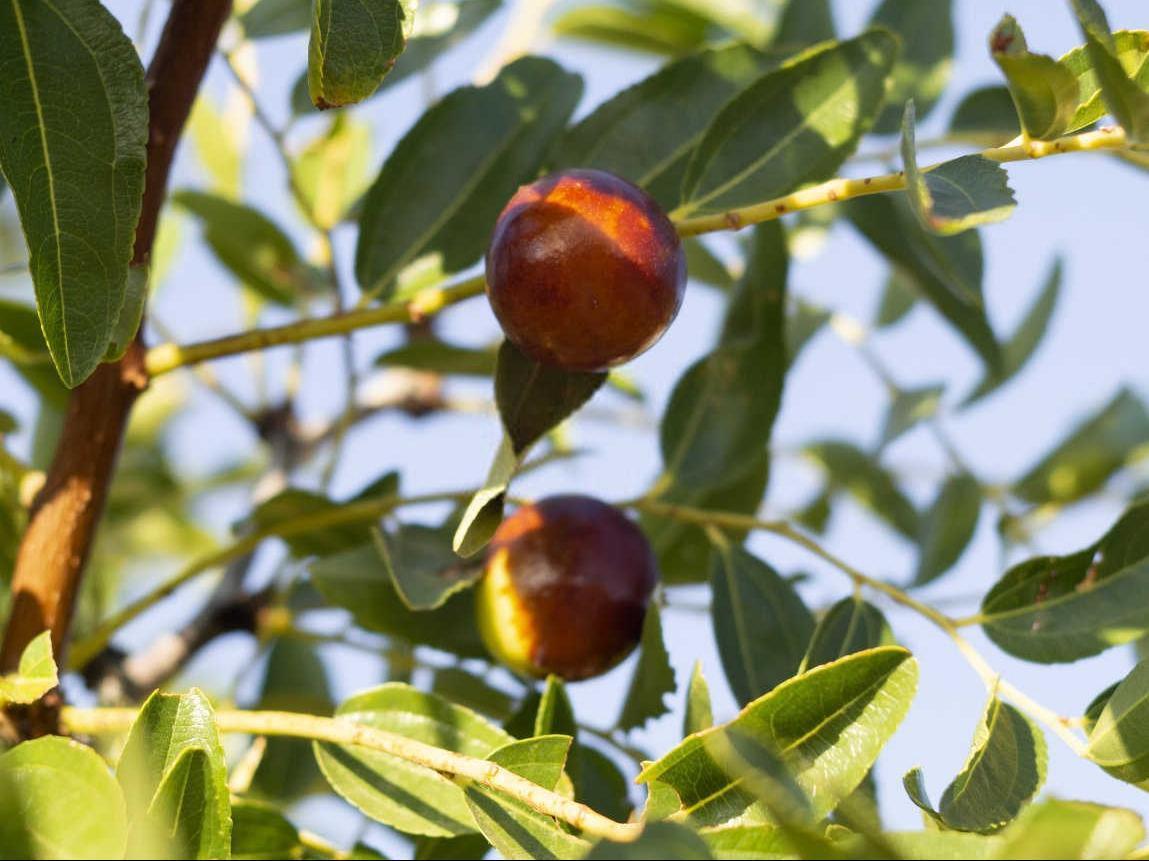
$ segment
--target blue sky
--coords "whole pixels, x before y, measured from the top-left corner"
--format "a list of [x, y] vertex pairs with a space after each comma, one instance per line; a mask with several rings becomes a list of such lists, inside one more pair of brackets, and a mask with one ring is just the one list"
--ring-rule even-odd
[[[978, 476], [1000, 482], [1021, 475], [1079, 419], [1105, 402], [1123, 384], [1145, 393], [1144, 322], [1149, 312], [1144, 272], [1148, 176], [1097, 153], [1008, 166], [1019, 205], [1010, 221], [983, 230], [987, 265], [984, 291], [996, 330], [1008, 333], [1037, 292], [1055, 255], [1064, 256], [1064, 293], [1046, 341], [1022, 376], [994, 397], [943, 422]], [[943, 635], [905, 610], [884, 606], [900, 641], [917, 653], [922, 669], [919, 693], [908, 718], [881, 758], [878, 773], [886, 824], [916, 828], [920, 818], [900, 788], [901, 774], [919, 764], [935, 797], [961, 767], [986, 696], [982, 684]], [[791, 454], [810, 439], [834, 437], [871, 445], [888, 406], [882, 386], [853, 350], [826, 331], [803, 354], [789, 378], [774, 441], [778, 455], [765, 509], [773, 515], [799, 507], [816, 487], [815, 472]], [[348, 443], [334, 489], [346, 493], [391, 468], [402, 468], [409, 493], [472, 486], [482, 479], [500, 431], [493, 415], [461, 415], [418, 424], [394, 416], [373, 420]], [[1044, 0], [957, 0], [957, 53], [950, 91], [918, 133], [924, 139], [940, 131], [961, 94], [999, 78], [984, 46], [987, 33], [1005, 11], [1017, 16], [1032, 48], [1057, 56], [1081, 41], [1067, 3]], [[592, 454], [527, 477], [515, 493], [588, 492], [613, 500], [641, 493], [659, 469], [658, 450], [648, 428], [618, 428], [589, 418], [573, 423], [572, 438]], [[244, 325], [236, 286], [199, 243], [188, 223], [179, 255], [153, 306], [184, 342], [231, 332]], [[957, 403], [979, 377], [977, 360], [931, 310], [923, 309], [874, 344], [903, 386], [945, 382], [947, 408]], [[864, 320], [872, 316], [887, 267], [848, 227], [838, 226], [820, 254], [792, 267], [791, 291]], [[1097, 692], [1132, 667], [1132, 651], [1124, 647], [1076, 664], [1049, 667], [1025, 664], [1000, 653], [975, 630], [970, 637], [1008, 679], [1059, 713], [1077, 714]], [[498, 19], [435, 68], [431, 78], [407, 81], [360, 112], [375, 130], [375, 165], [419, 114], [425, 97], [463, 83], [497, 38]], [[650, 395], [649, 415], [656, 418], [677, 375], [711, 344], [722, 308], [705, 288], [693, 285], [673, 330], [630, 369]], [[189, 396], [190, 412], [172, 427], [171, 444], [179, 462], [196, 474], [249, 452], [255, 441], [249, 431], [185, 375], [175, 381]], [[862, 570], [897, 581], [909, 578], [914, 562], [913, 549], [847, 501], [838, 506], [826, 544]], [[669, 646], [681, 686], [698, 658], [712, 686], [718, 716], [733, 715], [707, 617], [696, 609], [708, 596], [700, 589], [677, 594], [667, 617]], [[992, 513], [986, 509], [974, 542], [953, 572], [923, 594], [959, 615], [970, 612], [1001, 572]], [[546, 52], [587, 78], [580, 114], [655, 67], [653, 59], [566, 43], [548, 45]], [[1148, 812], [1143, 793], [1109, 778], [1051, 737], [1047, 794], [1121, 804]], [[283, 189], [283, 174], [265, 138], [253, 127], [244, 178], [247, 197], [303, 238], [302, 227]], [[1097, 537], [1117, 516], [1128, 480], [1104, 498], [1067, 512], [1036, 538], [1043, 552], [1074, 550]], [[262, 101], [276, 120], [285, 118], [288, 90], [307, 59], [302, 36], [272, 40], [259, 46]], [[896, 443], [887, 458], [920, 503], [932, 497], [947, 461], [928, 432], [920, 428]], [[802, 593], [811, 607], [822, 607], [849, 593], [846, 580], [790, 546], [763, 536], [750, 545], [780, 571], [811, 571]], [[305, 418], [329, 415], [342, 405], [338, 344], [328, 341], [307, 349], [301, 408]], [[228, 671], [251, 660], [252, 644], [232, 639], [218, 643], [189, 668], [188, 679], [219, 689]], [[629, 664], [603, 678], [573, 687], [576, 708], [593, 723], [618, 702], [631, 674]], [[443, 333], [466, 343], [488, 343], [498, 332], [485, 306], [473, 303], [444, 317]], [[378, 680], [376, 662], [343, 649], [328, 653], [338, 692], [344, 694]], [[243, 514], [248, 501], [238, 493], [213, 496], [199, 516], [220, 534]], [[634, 737], [654, 752], [664, 751], [680, 737], [681, 694], [673, 712]], [[129, 642], [143, 642], [190, 611], [193, 586], [150, 623], [131, 629]], [[1149, 9], [1134, 0], [1106, 0], [1113, 28], [1149, 28]], [[217, 362], [220, 378], [246, 396], [257, 397], [250, 359]], [[31, 423], [32, 403], [12, 374], [0, 367], [0, 402]], [[339, 837], [335, 824], [354, 819], [325, 805], [306, 805], [303, 814], [317, 830]], [[839, 32], [854, 34], [868, 17], [872, 2], [838, 2]], [[394, 332], [372, 331], [356, 337], [356, 351], [363, 365], [396, 340]], [[184, 144], [176, 173], [176, 187], [204, 182], [194, 151]], [[343, 230], [337, 248], [349, 283], [355, 234]], [[282, 382], [288, 350], [266, 357], [271, 386]], [[230, 80], [217, 62], [208, 89], [216, 100], [226, 97]], [[109, 5], [134, 30], [138, 2], [117, 0]], [[24, 289], [20, 275], [0, 278], [4, 296]], [[303, 123], [292, 143], [310, 140], [318, 126]], [[260, 557], [264, 573], [276, 562], [276, 548]], [[461, 386], [456, 391], [482, 396], [483, 387]]]

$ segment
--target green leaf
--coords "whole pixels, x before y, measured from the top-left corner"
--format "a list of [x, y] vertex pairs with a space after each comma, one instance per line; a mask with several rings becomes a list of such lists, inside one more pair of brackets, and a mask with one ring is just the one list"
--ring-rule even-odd
[[[464, 789], [467, 804], [481, 832], [503, 857], [510, 859], [549, 859], [582, 857], [588, 847], [586, 841], [567, 832], [552, 818], [536, 812], [525, 804], [504, 793], [470, 782]], [[487, 759], [547, 789], [554, 789], [561, 775], [571, 740], [568, 736], [553, 735], [511, 742], [490, 754]]]
[[700, 237], [687, 237], [681, 240], [686, 259], [689, 276], [692, 281], [714, 287], [723, 291], [729, 291], [735, 285], [735, 279], [729, 267], [713, 253]]
[[232, 805], [233, 827], [230, 857], [235, 861], [259, 861], [263, 859], [293, 859], [300, 844], [297, 829], [273, 805], [249, 800], [236, 799]]
[[807, 653], [799, 672], [806, 672], [811, 668], [830, 663], [848, 655], [883, 646], [894, 645], [894, 637], [887, 621], [879, 609], [856, 596], [851, 596], [835, 603], [820, 619], [809, 641]]
[[1120, 684], [1120, 681], [1112, 684], [1100, 692], [1086, 707], [1082, 715], [1084, 727], [1087, 735], [1091, 734], [1097, 722], [1109, 700]]
[[944, 391], [944, 384], [935, 384], [915, 388], [897, 391], [887, 413], [878, 445], [879, 450], [883, 449], [921, 422], [929, 419], [936, 415], [941, 404], [941, 397]]
[[507, 488], [520, 464], [520, 459], [515, 453], [510, 439], [505, 432], [483, 485], [472, 497], [463, 513], [453, 537], [452, 546], [456, 553], [465, 558], [475, 555], [486, 546], [502, 521]]
[[377, 366], [398, 367], [449, 375], [492, 377], [496, 370], [498, 351], [493, 348], [472, 348], [456, 346], [437, 339], [411, 341], [381, 354], [376, 360]]
[[1028, 363], [1042, 342], [1060, 297], [1062, 280], [1062, 261], [1057, 257], [1040, 292], [1014, 332], [1002, 346], [1002, 361], [1000, 373], [986, 374], [978, 385], [965, 400], [961, 406], [971, 405], [996, 390], [1017, 375]]
[[35, 308], [22, 302], [0, 298], [0, 357], [12, 362], [14, 368], [37, 393], [52, 407], [62, 409], [66, 406], [68, 394], [53, 366]]
[[999, 346], [987, 316], [982, 293], [983, 258], [980, 237], [974, 230], [953, 236], [937, 237], [922, 229], [908, 201], [902, 196], [875, 195], [855, 199], [845, 204], [845, 213], [861, 234], [898, 268], [906, 283], [912, 285], [967, 341], [989, 368], [998, 369], [1002, 360]]
[[[953, 861], [972, 861], [976, 859], [996, 859], [1003, 842], [1000, 837], [950, 831], [925, 830], [914, 832], [885, 832], [880, 836], [883, 844], [894, 857], [924, 861], [936, 861], [941, 858]], [[861, 834], [835, 844], [842, 852], [858, 846], [860, 852], [873, 851], [864, 841]]]
[[649, 822], [644, 828], [640, 836], [632, 842], [618, 843], [606, 840], [600, 841], [585, 857], [586, 861], [636, 861], [653, 858], [668, 859], [687, 859], [691, 861], [714, 858], [706, 842], [697, 834], [686, 826], [668, 822]]
[[1014, 495], [1033, 504], [1074, 502], [1101, 488], [1113, 474], [1142, 453], [1140, 449], [1149, 443], [1149, 414], [1140, 398], [1129, 389], [1123, 389], [1100, 410], [1082, 422], [1051, 451], [1012, 485]]
[[416, 11], [413, 28], [400, 61], [384, 79], [380, 89], [391, 86], [429, 67], [443, 54], [464, 40], [501, 8], [501, 0], [460, 0], [450, 3], [429, 3], [424, 0]]
[[70, 739], [53, 735], [15, 745], [0, 756], [0, 822], [0, 856], [7, 858], [49, 859], [82, 858], [123, 858], [127, 839], [127, 821], [123, 795], [101, 757], [90, 748]]
[[[690, 157], [720, 108], [746, 85], [779, 62], [777, 57], [764, 55], [742, 44], [709, 50], [672, 62], [605, 102], [569, 130], [559, 139], [552, 162], [556, 168], [576, 167], [600, 169], [619, 175], [645, 188], [667, 211], [679, 203], [683, 175]], [[688, 271], [697, 278], [695, 267], [691, 264]]]
[[366, 629], [399, 638], [413, 645], [426, 645], [465, 657], [483, 657], [487, 654], [475, 627], [473, 594], [468, 590], [456, 594], [435, 610], [415, 612], [408, 608], [394, 587], [388, 571], [375, 546], [368, 544], [318, 560], [310, 566], [311, 577], [317, 589], [329, 603], [350, 611], [356, 624]]
[[51, 4], [30, 0], [13, 0], [0, 6], [0, 93], [0, 168], [13, 192], [27, 243], [40, 320], [52, 358], [64, 384], [72, 388], [86, 379], [104, 358], [123, 305], [143, 191], [148, 120], [147, 92], [139, 57], [117, 20], [96, 0], [60, 0]]
[[982, 603], [979, 620], [990, 639], [1011, 655], [1040, 663], [1067, 662], [1097, 654], [1109, 648], [1138, 639], [1149, 632], [1149, 501], [1133, 505], [1099, 541], [1071, 555], [1035, 557], [1011, 568], [988, 593]]
[[1015, 19], [1007, 13], [990, 33], [989, 46], [991, 55], [1004, 75], [1024, 133], [1031, 139], [1050, 140], [1064, 134], [1069, 127], [1078, 106], [1078, 86], [1076, 76], [1069, 68], [1048, 55], [1029, 52], [1022, 29]]
[[291, 163], [294, 182], [306, 204], [305, 211], [309, 221], [323, 229], [331, 230], [343, 220], [368, 186], [368, 172], [371, 153], [371, 134], [369, 126], [355, 120], [345, 111], [335, 115], [325, 131], [311, 141]]
[[[288, 487], [258, 505], [249, 516], [248, 521], [255, 529], [272, 531], [282, 524], [302, 517], [317, 516], [338, 510], [339, 504], [318, 493], [301, 489]], [[283, 540], [295, 557], [328, 556], [363, 544], [371, 540], [371, 527], [363, 523], [349, 523], [288, 535]]]
[[907, 711], [916, 686], [917, 667], [907, 650], [896, 647], [883, 647], [851, 655], [785, 682], [743, 709], [733, 721], [689, 737], [656, 762], [647, 764], [637, 778], [641, 784], [666, 783], [678, 793], [683, 813], [697, 826], [721, 825], [738, 817], [740, 825], [766, 822], [765, 811], [738, 779], [731, 779], [708, 751], [710, 736], [737, 731], [779, 752], [793, 768], [797, 784], [812, 796], [814, 818], [824, 816], [857, 787]]
[[920, 767], [914, 767], [905, 773], [902, 780], [903, 787], [913, 804], [921, 810], [925, 817], [925, 821], [941, 828], [946, 828], [940, 813], [936, 810], [929, 798], [924, 779], [924, 775]]
[[891, 474], [865, 452], [848, 442], [831, 440], [808, 445], [804, 453], [824, 470], [831, 485], [850, 494], [858, 503], [868, 509], [905, 537], [915, 541], [919, 530], [920, 518], [912, 502], [903, 494]]
[[712, 590], [711, 617], [720, 658], [735, 698], [740, 705], [744, 705], [794, 675], [800, 666], [815, 626], [812, 616], [791, 584], [768, 565], [740, 547], [719, 543], [711, 578]]
[[639, 654], [631, 681], [617, 725], [618, 729], [629, 730], [643, 726], [650, 720], [667, 713], [670, 709], [665, 703], [666, 696], [676, 691], [677, 683], [665, 644], [660, 611], [656, 602], [652, 602], [647, 609], [641, 637]]
[[606, 380], [606, 372], [571, 372], [530, 359], [509, 341], [504, 341], [499, 351], [495, 380], [495, 398], [501, 419], [516, 456], [521, 457], [529, 447], [585, 404]]
[[1006, 172], [1000, 165], [980, 155], [963, 156], [943, 163], [927, 171], [919, 171], [916, 154], [914, 105], [912, 101], [907, 103], [903, 120], [901, 150], [907, 185], [907, 197], [922, 226], [930, 232], [945, 236], [959, 233], [984, 224], [997, 222], [1009, 217], [1016, 205]]
[[453, 595], [471, 586], [481, 574], [481, 567], [461, 563], [451, 548], [452, 530], [449, 525], [444, 527], [430, 527], [419, 525], [401, 525], [392, 533], [377, 533], [377, 546], [399, 598], [411, 609], [417, 611], [433, 610], [442, 606]]
[[895, 39], [886, 31], [874, 30], [848, 41], [816, 47], [761, 77], [728, 102], [718, 113], [692, 155], [683, 180], [683, 204], [676, 213], [681, 216], [720, 212], [783, 195], [802, 185], [830, 177], [853, 151], [858, 141], [869, 128], [884, 98], [884, 81], [891, 68], [898, 48]]
[[[708, 579], [712, 565], [713, 546], [702, 526], [688, 524], [676, 519], [643, 514], [640, 522], [656, 555], [663, 582], [670, 584], [704, 582]], [[764, 450], [751, 458], [744, 472], [728, 483], [701, 492], [679, 483], [660, 496], [660, 501], [673, 505], [684, 505], [701, 509], [751, 514], [757, 511], [765, 491], [769, 472], [769, 454]], [[725, 533], [731, 540], [742, 541], [747, 532], [730, 530]]]
[[1129, 75], [1118, 56], [1115, 37], [1110, 29], [1104, 12], [1095, 0], [1071, 0], [1086, 43], [1086, 51], [1108, 110], [1123, 128], [1134, 143], [1149, 142], [1149, 93]]
[[923, 118], [928, 115], [944, 90], [952, 71], [954, 47], [952, 0], [936, 0], [927, 4], [911, 0], [884, 0], [870, 18], [870, 26], [886, 28], [900, 38], [902, 50], [892, 71], [886, 106], [874, 124], [874, 133], [891, 134], [898, 131], [904, 104], [911, 99], [916, 102]]
[[1020, 124], [1009, 88], [995, 85], [978, 88], [967, 94], [955, 109], [950, 121], [949, 133], [954, 136], [997, 145], [1011, 140], [1020, 133]]
[[702, 671], [701, 661], [696, 661], [693, 668], [687, 691], [683, 725], [683, 737], [688, 735], [708, 729], [714, 724], [709, 688]]
[[173, 202], [199, 219], [204, 227], [204, 238], [220, 262], [247, 286], [262, 298], [284, 306], [294, 305], [300, 298], [314, 291], [316, 282], [313, 272], [300, 257], [291, 239], [268, 217], [255, 209], [206, 192], [183, 190], [172, 195]]
[[1090, 731], [1087, 756], [1111, 775], [1126, 782], [1141, 786], [1149, 785], [1149, 736], [1146, 732], [1146, 719], [1149, 714], [1149, 662], [1141, 661], [1112, 691]]
[[1024, 805], [1035, 797], [1045, 779], [1047, 756], [1044, 736], [1032, 721], [1014, 707], [992, 696], [978, 726], [966, 765], [944, 792], [940, 806], [940, 817], [949, 828], [965, 831], [988, 832], [996, 831], [1017, 817]]
[[253, 40], [282, 35], [308, 29], [312, 21], [312, 6], [308, 0], [257, 0], [239, 19], [246, 37]]
[[211, 186], [212, 191], [228, 199], [237, 200], [242, 196], [243, 188], [244, 147], [244, 132], [237, 128], [233, 116], [226, 115], [205, 92], [201, 92], [195, 100], [185, 131], [194, 144], [197, 160]]
[[417, 861], [462, 861], [462, 859], [473, 859], [477, 861], [486, 857], [491, 847], [485, 837], [477, 833], [469, 833], [454, 837], [415, 837], [413, 858]]
[[[314, 748], [321, 770], [333, 789], [345, 800], [371, 818], [407, 833], [431, 836], [453, 836], [473, 831], [476, 827], [459, 785], [433, 770], [382, 752], [359, 747], [316, 742]], [[356, 695], [344, 702], [335, 713], [337, 717], [481, 759], [514, 740], [502, 730], [471, 711], [403, 684], [389, 683]]]
[[[1060, 62], [1074, 73], [1078, 86], [1078, 105], [1076, 113], [1067, 131], [1075, 131], [1090, 125], [1103, 117], [1107, 111], [1099, 80], [1090, 57], [1088, 46], [1084, 45], [1072, 50], [1062, 57]], [[1143, 90], [1149, 90], [1149, 30], [1124, 30], [1113, 33], [1115, 54], [1131, 79]]]
[[671, 480], [668, 493], [681, 486], [695, 494], [729, 484], [732, 478], [740, 475], [769, 442], [772, 426], [780, 405], [788, 358], [785, 342], [786, 285], [788, 261], [783, 230], [776, 221], [756, 228], [748, 268], [731, 300], [717, 349], [688, 368], [672, 391], [660, 428], [660, 440], [665, 470]]
[[577, 724], [571, 703], [561, 679], [551, 674], [547, 679], [540, 699], [534, 725], [534, 737], [555, 734], [567, 735], [573, 738], [577, 735]]
[[36, 701], [59, 683], [57, 668], [53, 655], [50, 631], [45, 630], [30, 641], [21, 654], [16, 672], [0, 676], [0, 704], [7, 703], [27, 704]]
[[[756, 826], [731, 826], [703, 829], [700, 834], [717, 859], [774, 859], [788, 856], [794, 852], [794, 847], [787, 839], [785, 831], [776, 827], [767, 825]], [[801, 5], [797, 1], [792, 5]]]
[[315, 0], [308, 52], [308, 85], [312, 102], [320, 109], [339, 107], [360, 102], [375, 92], [402, 52], [413, 23], [416, 0]]
[[982, 488], [976, 479], [964, 472], [949, 477], [943, 485], [928, 512], [923, 516], [920, 530], [918, 563], [913, 581], [914, 585], [923, 585], [936, 579], [948, 571], [959, 559], [972, 539], [977, 527], [982, 507]]
[[705, 41], [708, 24], [706, 18], [686, 13], [671, 5], [624, 8], [610, 5], [587, 4], [575, 7], [558, 16], [552, 25], [553, 32], [559, 37], [583, 40], [633, 50], [670, 55], [678, 55], [700, 48]]
[[132, 801], [132, 842], [136, 852], [168, 851], [189, 858], [225, 858], [230, 850], [232, 824], [224, 754], [211, 705], [201, 692], [194, 688], [187, 694], [177, 695], [155, 692], [147, 699], [130, 730], [116, 773], [127, 797]]
[[491, 227], [505, 203], [520, 184], [533, 179], [553, 138], [563, 129], [581, 94], [581, 79], [548, 60], [528, 56], [505, 67], [489, 86], [458, 88], [427, 110], [391, 153], [363, 202], [355, 269], [360, 288], [369, 296], [387, 296], [401, 272], [416, 261], [436, 268], [443, 274], [458, 272], [478, 261], [487, 248]]
[[[268, 652], [258, 702], [258, 708], [329, 716], [334, 708], [326, 667], [313, 645], [296, 639], [283, 638], [273, 641]], [[307, 741], [294, 738], [274, 737], [268, 739], [266, 748], [253, 778], [251, 789], [258, 796], [283, 803], [295, 800], [323, 786], [321, 777]]]
[[125, 289], [124, 303], [109, 338], [105, 361], [118, 361], [126, 353], [142, 323], [148, 295], [149, 272], [146, 266], [129, 268]]
[[1124, 858], [1146, 838], [1140, 816], [1129, 810], [1076, 801], [1049, 799], [1030, 807], [1014, 825], [1003, 833], [1003, 842], [994, 858], [1006, 859], [1058, 858], [1063, 859]]
[[480, 677], [456, 666], [449, 666], [435, 670], [431, 692], [458, 704], [479, 712], [495, 719], [504, 720], [510, 717], [515, 707], [514, 697]]
[[836, 34], [831, 3], [827, 0], [787, 0], [779, 14], [776, 27], [771, 40], [774, 46], [804, 46], [835, 38]]

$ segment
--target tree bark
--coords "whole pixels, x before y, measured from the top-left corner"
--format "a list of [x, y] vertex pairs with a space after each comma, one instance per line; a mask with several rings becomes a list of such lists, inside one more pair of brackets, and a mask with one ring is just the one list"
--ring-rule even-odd
[[[58, 662], [62, 662], [77, 593], [112, 479], [118, 454], [133, 404], [148, 382], [140, 333], [121, 361], [101, 366], [71, 394], [62, 433], [44, 486], [34, 501], [17, 558], [12, 585], [12, 608], [0, 655], [0, 670], [11, 671], [31, 638], [50, 628]], [[232, 3], [228, 0], [173, 0], [171, 10], [147, 75], [149, 94], [149, 133], [145, 190], [135, 240], [132, 265], [148, 265], [175, 149]]]

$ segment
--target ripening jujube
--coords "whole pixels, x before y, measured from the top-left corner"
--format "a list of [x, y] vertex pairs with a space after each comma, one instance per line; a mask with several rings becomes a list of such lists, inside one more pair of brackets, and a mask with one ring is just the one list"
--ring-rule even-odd
[[508, 339], [534, 360], [573, 371], [599, 371], [631, 360], [652, 346], [664, 333], [680, 309], [686, 282], [685, 254], [674, 226], [656, 202], [640, 188], [614, 175], [598, 170], [576, 169], [553, 174], [520, 188], [499, 215], [486, 259], [487, 294], [495, 314]]
[[501, 524], [488, 547], [484, 575], [477, 588], [477, 624], [488, 650], [506, 666], [524, 675], [543, 677], [552, 673], [571, 681], [599, 675], [622, 661], [639, 642], [649, 601], [659, 576], [650, 545], [638, 527], [614, 506], [586, 496], [560, 495], [521, 507]]

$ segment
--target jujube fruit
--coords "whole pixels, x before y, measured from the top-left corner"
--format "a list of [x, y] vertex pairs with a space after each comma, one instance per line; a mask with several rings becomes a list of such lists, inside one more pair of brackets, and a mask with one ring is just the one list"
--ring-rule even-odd
[[522, 507], [500, 525], [488, 547], [484, 575], [477, 588], [478, 628], [489, 651], [504, 664], [521, 674], [542, 677], [552, 673], [571, 681], [599, 675], [623, 660], [640, 640], [646, 610], [659, 575], [649, 543], [636, 525], [613, 506], [585, 496], [561, 495]]
[[607, 172], [581, 169], [558, 172], [519, 189], [499, 215], [486, 259], [487, 290], [492, 308], [508, 339], [533, 359], [574, 371], [597, 371], [625, 362], [644, 352], [660, 338], [679, 311], [686, 282], [685, 255], [673, 224], [653, 199], [635, 185]]

